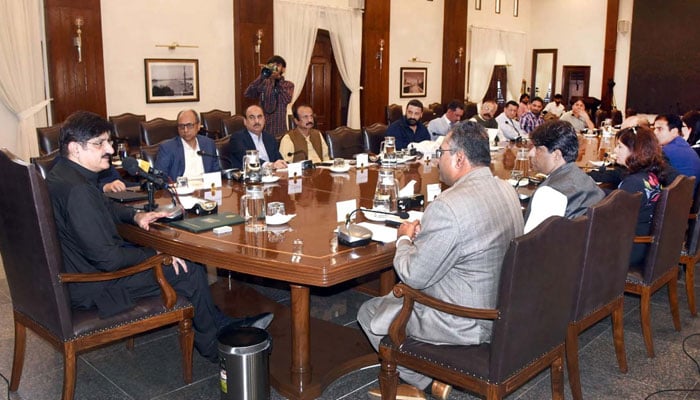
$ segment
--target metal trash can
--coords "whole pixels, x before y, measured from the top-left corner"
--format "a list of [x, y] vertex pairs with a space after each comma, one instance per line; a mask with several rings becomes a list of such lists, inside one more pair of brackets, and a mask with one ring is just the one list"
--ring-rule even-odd
[[218, 338], [218, 346], [220, 358], [220, 384], [222, 400], [258, 400], [269, 399], [270, 395], [269, 382], [269, 355], [271, 347], [271, 339], [266, 330], [250, 327], [241, 327], [221, 333]]

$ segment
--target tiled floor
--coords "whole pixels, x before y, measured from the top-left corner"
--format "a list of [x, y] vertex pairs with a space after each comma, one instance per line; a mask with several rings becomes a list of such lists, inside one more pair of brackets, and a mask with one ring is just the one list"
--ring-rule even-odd
[[[653, 392], [666, 389], [695, 389], [699, 391], [670, 392], [657, 395], [652, 399], [700, 399], [700, 377], [698, 366], [682, 351], [683, 338], [700, 333], [700, 318], [692, 318], [688, 312], [683, 283], [679, 282], [679, 291], [683, 331], [677, 332], [673, 329], [665, 292], [658, 293], [653, 297], [652, 318], [656, 358], [647, 359], [639, 324], [638, 298], [628, 296], [625, 300], [625, 336], [629, 373], [623, 374], [617, 370], [609, 321], [599, 322], [580, 336], [580, 362], [584, 396], [588, 399], [644, 399]], [[180, 373], [180, 354], [177, 346], [175, 329], [170, 328], [139, 337], [135, 351], [131, 352], [121, 343], [84, 354], [79, 357], [75, 399], [219, 399], [218, 368], [197, 355], [194, 362], [194, 382], [189, 385], [183, 385]], [[36, 400], [60, 398], [63, 372], [61, 355], [30, 331], [22, 380], [18, 392], [10, 394], [9, 399]], [[326, 291], [312, 296], [311, 309], [313, 316], [356, 327], [355, 315], [359, 306], [368, 296], [351, 290], [336, 293]], [[367, 399], [367, 388], [377, 385], [378, 366], [374, 366], [348, 374], [337, 381], [323, 393], [321, 399]], [[13, 346], [11, 302], [6, 280], [0, 278], [0, 373], [9, 379]], [[550, 398], [549, 374], [545, 371], [507, 398], [512, 399], [537, 399]], [[267, 295], [282, 303], [289, 303], [289, 293], [284, 290], [255, 286]], [[686, 342], [686, 351], [696, 359], [700, 359], [700, 336], [692, 336]], [[469, 394], [454, 390], [449, 399], [474, 399]], [[7, 398], [7, 384], [0, 380], [0, 399]], [[283, 399], [272, 390], [272, 399]], [[567, 385], [566, 398], [571, 398]]]

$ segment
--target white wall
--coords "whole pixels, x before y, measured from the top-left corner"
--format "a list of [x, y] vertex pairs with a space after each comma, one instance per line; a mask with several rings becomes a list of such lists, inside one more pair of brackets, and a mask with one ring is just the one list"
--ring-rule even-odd
[[[617, 108], [624, 113], [626, 109], [628, 80], [629, 76], [629, 60], [631, 44], [631, 25], [628, 33], [617, 33], [617, 39], [616, 56], [614, 78], [616, 85], [614, 88], [614, 95]], [[632, 21], [634, 0], [620, 0], [618, 20]]]
[[[158, 117], [174, 119], [178, 111], [185, 108], [193, 108], [198, 111], [206, 111], [216, 108], [226, 110], [234, 110], [233, 26], [233, 2], [229, 0], [207, 0], [204, 5], [183, 0], [101, 0], [103, 44], [105, 71], [107, 114], [112, 115], [128, 112], [146, 115], [147, 119]], [[144, 58], [191, 58], [199, 60], [200, 102], [154, 104], [146, 104], [144, 69]], [[198, 48], [179, 48], [171, 50], [154, 46], [158, 44], [168, 44], [173, 42], [198, 46]]]

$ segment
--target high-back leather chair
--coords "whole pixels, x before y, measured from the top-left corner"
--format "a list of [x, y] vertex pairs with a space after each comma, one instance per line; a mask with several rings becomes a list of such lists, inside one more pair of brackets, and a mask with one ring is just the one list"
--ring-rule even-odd
[[215, 140], [216, 149], [219, 156], [219, 162], [221, 170], [227, 169], [231, 168], [231, 163], [228, 154], [226, 154], [226, 150], [230, 141], [231, 137], [230, 135], [219, 139]]
[[640, 311], [642, 330], [648, 356], [655, 357], [651, 329], [651, 295], [662, 287], [667, 286], [669, 300], [674, 327], [679, 332], [681, 328], [678, 306], [677, 285], [678, 264], [687, 225], [688, 213], [690, 209], [693, 195], [694, 179], [679, 175], [672, 184], [662, 190], [656, 205], [652, 223], [651, 236], [635, 237], [635, 243], [650, 243], [644, 263], [641, 267], [631, 266], [627, 276], [625, 287], [625, 292], [636, 294], [640, 296]]
[[478, 111], [477, 104], [473, 102], [466, 102], [465, 104], [465, 108], [464, 113], [461, 119], [462, 121], [467, 120], [471, 118], [476, 115], [477, 115]]
[[140, 147], [140, 154], [142, 159], [149, 162], [152, 166], [155, 164], [160, 144], [154, 144], [156, 145], [144, 146]]
[[232, 134], [245, 128], [245, 117], [241, 115], [233, 115], [222, 120], [221, 125], [222, 123], [222, 130], [224, 137], [232, 135]]
[[[12, 302], [15, 334], [12, 373], [9, 389], [16, 392], [20, 382], [26, 346], [26, 328], [31, 329], [63, 353], [64, 363], [63, 400], [73, 400], [75, 386], [77, 353], [157, 328], [175, 323], [179, 324], [180, 344], [183, 355], [182, 367], [185, 381], [189, 383], [192, 379], [192, 355], [194, 334], [191, 321], [195, 312], [190, 303], [177, 295], [164, 278], [161, 263], [170, 261], [169, 257], [161, 254], [150, 258], [144, 262], [122, 270], [106, 273], [85, 274], [64, 272], [61, 249], [56, 229], [48, 188], [34, 166], [18, 159], [5, 148], [0, 153], [0, 207], [0, 249]], [[72, 310], [68, 283], [103, 281], [120, 278], [152, 269], [161, 287], [161, 296], [138, 299], [134, 308], [102, 320], [95, 309], [85, 310]]]
[[35, 157], [30, 158], [30, 162], [35, 165], [41, 176], [45, 179], [55, 164], [60, 151], [61, 150], [55, 150], [50, 153], [46, 155]]
[[288, 114], [287, 117], [289, 130], [292, 130], [296, 128], [296, 123], [293, 114]]
[[40, 155], [46, 155], [50, 153], [55, 150], [59, 149], [59, 141], [60, 129], [62, 125], [61, 123], [46, 127], [40, 127], [36, 128], [37, 135]]
[[391, 104], [385, 107], [386, 124], [391, 126], [391, 123], [402, 118], [404, 114], [403, 113], [403, 109], [401, 105], [395, 104]]
[[204, 129], [207, 131], [207, 136], [213, 139], [217, 139], [224, 136], [222, 128], [222, 121], [226, 118], [231, 116], [231, 112], [216, 109], [209, 111], [200, 113], [200, 115]]
[[151, 120], [143, 122], [140, 121], [142, 145], [153, 145], [172, 138], [178, 135], [177, 124], [177, 120], [170, 120], [162, 118], [156, 118]]
[[362, 133], [360, 129], [353, 129], [346, 126], [342, 126], [332, 130], [326, 131], [325, 134], [326, 141], [328, 145], [329, 155], [330, 158], [335, 158], [339, 157], [344, 158], [353, 158], [355, 154], [362, 153], [364, 152], [364, 143]]
[[[401, 365], [448, 383], [494, 399], [500, 399], [546, 368], [550, 367], [553, 398], [564, 398], [563, 377], [564, 340], [577, 278], [580, 274], [583, 258], [584, 238], [587, 220], [584, 216], [573, 221], [561, 217], [550, 217], [531, 232], [512, 240], [503, 261], [497, 300], [497, 309], [476, 309], [449, 304], [399, 283], [394, 289], [395, 296], [404, 298], [403, 307], [389, 329], [389, 335], [382, 339], [379, 350], [381, 365], [379, 379], [383, 398], [395, 399], [398, 380], [397, 365]], [[470, 346], [428, 344], [407, 336], [406, 327], [415, 302], [461, 317], [493, 320], [491, 342]]]
[[424, 108], [423, 111], [420, 121], [422, 123], [427, 126], [427, 125], [431, 120], [436, 118], [436, 116], [433, 110], [429, 108]]
[[125, 140], [129, 148], [128, 151], [130, 155], [138, 154], [141, 143], [141, 130], [140, 123], [146, 121], [146, 116], [129, 113], [124, 113], [116, 116], [109, 116], [109, 121], [114, 125], [115, 137], [122, 140]]
[[387, 125], [380, 123], [374, 123], [374, 124], [367, 126], [363, 128], [363, 133], [364, 147], [365, 151], [371, 153], [376, 154], [380, 154], [381, 143], [384, 139], [387, 128]]
[[700, 216], [700, 190], [696, 190], [695, 197], [690, 212], [688, 220], [688, 227], [683, 249], [681, 253], [679, 264], [683, 265], [685, 269], [685, 283], [686, 293], [689, 309], [692, 316], [697, 316], [694, 285], [695, 280], [694, 276], [695, 268], [695, 264], [700, 261], [700, 221], [697, 220]]
[[445, 107], [441, 103], [435, 102], [430, 104], [429, 103], [429, 107], [434, 113], [436, 118], [442, 117], [444, 115], [445, 111]]
[[587, 213], [588, 221], [583, 268], [578, 279], [571, 311], [572, 316], [567, 328], [566, 347], [569, 382], [574, 399], [582, 399], [582, 395], [578, 359], [578, 335], [590, 326], [611, 315], [615, 350], [619, 367], [622, 372], [627, 372], [627, 365], [624, 345], [623, 314], [624, 289], [640, 203], [641, 193], [631, 193], [621, 190], [615, 190], [598, 204], [588, 209]]

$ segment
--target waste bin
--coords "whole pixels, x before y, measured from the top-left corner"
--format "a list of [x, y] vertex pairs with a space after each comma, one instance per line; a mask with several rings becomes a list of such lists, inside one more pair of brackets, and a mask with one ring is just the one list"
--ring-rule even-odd
[[222, 332], [218, 338], [218, 346], [220, 357], [220, 384], [222, 400], [256, 400], [269, 399], [270, 395], [269, 384], [269, 354], [271, 347], [271, 340], [269, 335], [265, 330], [251, 327], [242, 327]]

